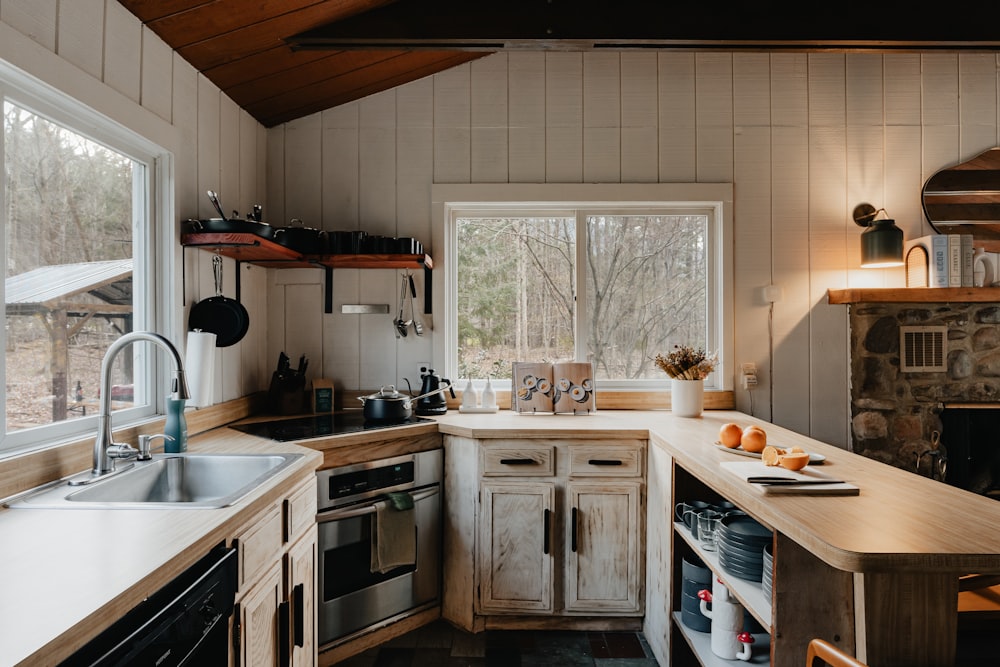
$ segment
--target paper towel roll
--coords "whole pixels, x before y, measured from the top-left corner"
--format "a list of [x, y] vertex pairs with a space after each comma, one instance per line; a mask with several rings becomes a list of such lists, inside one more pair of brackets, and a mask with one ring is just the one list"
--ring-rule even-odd
[[190, 395], [189, 406], [202, 407], [212, 405], [215, 367], [216, 334], [196, 330], [188, 332], [185, 362], [186, 379]]

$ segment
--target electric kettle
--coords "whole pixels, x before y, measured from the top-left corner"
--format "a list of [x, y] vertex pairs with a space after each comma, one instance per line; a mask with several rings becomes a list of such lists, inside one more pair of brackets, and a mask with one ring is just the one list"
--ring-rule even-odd
[[422, 386], [420, 392], [420, 397], [416, 400], [415, 411], [417, 415], [440, 415], [447, 413], [447, 402], [444, 392], [449, 390], [452, 397], [456, 397], [451, 381], [437, 375], [433, 369], [422, 367], [421, 372]]

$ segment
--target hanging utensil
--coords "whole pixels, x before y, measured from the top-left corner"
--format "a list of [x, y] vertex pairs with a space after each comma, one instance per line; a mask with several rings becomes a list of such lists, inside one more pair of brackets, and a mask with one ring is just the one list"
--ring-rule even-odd
[[405, 279], [401, 284], [399, 299], [399, 307], [398, 316], [394, 321], [394, 326], [396, 333], [396, 337], [398, 338], [407, 336], [408, 323], [405, 323], [403, 319], [403, 312], [405, 304], [406, 286]]
[[418, 336], [423, 336], [423, 326], [415, 312], [414, 303], [416, 296], [416, 289], [412, 274], [408, 270], [406, 276], [408, 281], [410, 294], [410, 315], [415, 334]]
[[217, 195], [214, 191], [208, 189], [207, 195], [219, 215], [223, 220], [227, 219]]
[[216, 254], [212, 260], [215, 285], [215, 296], [200, 301], [191, 308], [188, 325], [189, 330], [199, 329], [203, 331], [216, 334], [216, 347], [228, 347], [240, 341], [247, 333], [249, 326], [249, 316], [247, 310], [239, 301], [222, 296], [222, 257]]

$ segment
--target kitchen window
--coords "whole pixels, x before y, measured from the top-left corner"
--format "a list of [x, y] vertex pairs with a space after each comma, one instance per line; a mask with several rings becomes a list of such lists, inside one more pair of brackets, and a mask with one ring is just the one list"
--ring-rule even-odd
[[653, 361], [657, 353], [666, 353], [675, 345], [693, 345], [718, 354], [721, 364], [705, 384], [708, 389], [731, 389], [731, 280], [730, 231], [731, 187], [727, 185], [575, 185], [434, 186], [434, 200], [442, 219], [445, 254], [445, 346], [441, 353], [450, 378], [510, 378], [512, 361], [592, 361], [601, 388], [651, 390], [668, 387], [668, 379]]
[[[163, 154], [133, 133], [68, 98], [4, 67], [0, 69], [3, 106], [2, 156], [5, 177], [0, 214], [4, 244], [5, 295], [2, 415], [4, 422], [0, 435], [0, 451], [17, 451], [96, 431], [101, 360], [110, 343], [128, 331], [154, 328], [156, 320], [153, 271], [152, 216], [156, 167]], [[151, 385], [157, 355], [150, 346], [132, 345], [130, 354], [119, 355], [112, 376], [112, 404], [119, 421], [154, 415], [158, 388]]]

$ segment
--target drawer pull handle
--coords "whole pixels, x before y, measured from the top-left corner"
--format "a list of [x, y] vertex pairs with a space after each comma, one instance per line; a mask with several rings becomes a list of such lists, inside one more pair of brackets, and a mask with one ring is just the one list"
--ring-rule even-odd
[[294, 645], [298, 647], [304, 647], [305, 643], [305, 606], [304, 583], [299, 583], [294, 586], [293, 591], [293, 599], [295, 606], [293, 614], [293, 625], [292, 629]]
[[543, 553], [547, 555], [550, 551], [550, 509], [545, 509], [543, 513]]
[[500, 463], [503, 465], [537, 465], [541, 462], [536, 461], [532, 459], [520, 458], [512, 458], [510, 459], [500, 459]]
[[279, 644], [278, 648], [279, 656], [279, 667], [289, 667], [290, 663], [290, 608], [290, 604], [287, 600], [279, 603], [278, 608], [278, 624]]
[[573, 506], [572, 511], [571, 542], [571, 548], [572, 552], [577, 552], [578, 528], [578, 508]]
[[624, 463], [620, 460], [606, 459], [590, 459], [588, 462], [589, 465], [598, 466], [620, 466]]

